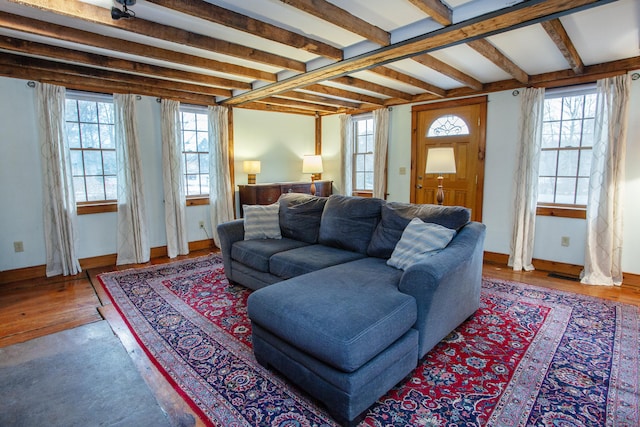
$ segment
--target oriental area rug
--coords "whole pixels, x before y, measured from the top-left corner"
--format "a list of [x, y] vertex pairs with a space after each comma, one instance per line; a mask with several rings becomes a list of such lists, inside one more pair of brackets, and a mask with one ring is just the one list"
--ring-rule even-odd
[[[375, 403], [360, 426], [621, 426], [640, 426], [640, 313], [638, 307], [600, 299], [499, 280], [484, 279], [480, 309], [424, 357], [411, 375]], [[127, 324], [152, 361], [205, 422], [213, 426], [335, 426], [334, 422], [318, 403], [274, 372], [265, 369], [257, 363], [252, 353], [251, 326], [246, 313], [246, 302], [251, 290], [228, 284], [220, 256], [215, 254], [153, 267], [102, 274], [99, 279]]]

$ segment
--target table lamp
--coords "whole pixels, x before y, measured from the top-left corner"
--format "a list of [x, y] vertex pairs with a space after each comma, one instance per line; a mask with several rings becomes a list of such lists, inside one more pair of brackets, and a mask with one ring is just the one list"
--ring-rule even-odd
[[248, 160], [243, 162], [243, 171], [248, 174], [248, 184], [256, 184], [256, 174], [260, 173], [261, 169], [261, 162], [256, 160]]
[[436, 200], [438, 205], [442, 205], [444, 200], [443, 182], [443, 178], [442, 174], [456, 173], [456, 169], [454, 153], [454, 149], [451, 147], [439, 147], [437, 148], [429, 148], [428, 151], [425, 172], [429, 174], [438, 174], [438, 186]]
[[316, 190], [315, 184], [314, 182], [315, 178], [315, 174], [322, 173], [323, 171], [322, 159], [320, 155], [305, 155], [303, 158], [303, 168], [302, 172], [311, 174], [311, 182], [310, 193], [315, 196]]

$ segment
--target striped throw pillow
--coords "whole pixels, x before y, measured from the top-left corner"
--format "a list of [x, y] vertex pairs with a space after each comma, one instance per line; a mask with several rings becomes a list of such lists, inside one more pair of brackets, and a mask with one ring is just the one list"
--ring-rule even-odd
[[279, 224], [279, 203], [268, 205], [243, 205], [244, 217], [244, 232], [245, 230], [244, 240], [265, 239], [281, 239], [281, 232]]
[[426, 223], [418, 218], [413, 218], [403, 232], [400, 240], [396, 245], [390, 258], [386, 263], [393, 267], [404, 270], [415, 263], [426, 257], [433, 255], [446, 247], [456, 234], [456, 231], [434, 223]]

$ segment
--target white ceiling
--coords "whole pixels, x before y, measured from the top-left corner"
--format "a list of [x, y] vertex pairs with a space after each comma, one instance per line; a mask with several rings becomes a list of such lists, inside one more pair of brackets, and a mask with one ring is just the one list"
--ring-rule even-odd
[[[637, 65], [640, 52], [640, 0], [619, 0], [611, 2], [597, 2], [595, 7], [562, 16], [560, 20], [585, 67], [628, 59]], [[277, 74], [279, 82], [301, 74], [281, 67], [142, 35], [108, 24], [121, 24], [124, 20], [101, 23], [90, 22], [80, 17], [63, 16], [77, 7], [108, 18], [112, 2], [107, 0], [87, 0], [83, 3], [73, 0], [0, 0], [0, 11], [103, 35], [118, 40], [124, 40]], [[356, 28], [343, 28], [287, 4], [287, 0], [245, 0], [241, 1], [208, 0], [212, 4], [330, 45], [342, 50], [345, 60], [380, 49], [380, 45], [357, 34]], [[137, 16], [127, 22], [130, 26], [141, 20], [181, 29], [303, 62], [308, 70], [337, 63], [332, 59], [321, 57], [313, 53], [189, 15], [142, 0], [130, 8]], [[392, 45], [444, 28], [408, 0], [329, 0], [330, 4], [390, 33]], [[530, 76], [572, 69], [568, 62], [540, 23], [536, 23], [489, 36], [485, 38], [507, 58]], [[121, 52], [116, 46], [106, 49], [63, 40], [64, 36], [44, 37], [0, 25], [0, 36], [35, 42], [188, 72], [222, 77], [252, 84], [257, 89], [270, 83], [249, 77], [196, 66]], [[484, 84], [514, 80], [513, 76], [466, 44], [462, 43], [430, 52], [432, 56]], [[403, 59], [387, 64], [388, 68], [446, 91], [464, 88], [465, 84], [453, 78], [446, 72], [439, 72], [410, 59]], [[517, 0], [450, 0], [443, 3], [452, 9], [452, 24], [522, 3]], [[424, 88], [372, 72], [355, 70], [349, 76], [417, 96], [427, 92]], [[329, 81], [318, 81], [324, 85], [388, 100], [395, 97], [372, 90]], [[47, 57], [51, 61], [70, 62], [63, 58]], [[11, 55], [33, 55], [12, 50]], [[234, 89], [233, 97], [247, 91]], [[97, 8], [86, 3], [100, 4], [107, 8]], [[335, 97], [339, 95], [317, 93], [322, 96]], [[226, 96], [218, 96], [217, 101], [224, 102]], [[50, 11], [50, 7], [59, 8], [59, 12]], [[538, 0], [523, 3], [541, 3]]]

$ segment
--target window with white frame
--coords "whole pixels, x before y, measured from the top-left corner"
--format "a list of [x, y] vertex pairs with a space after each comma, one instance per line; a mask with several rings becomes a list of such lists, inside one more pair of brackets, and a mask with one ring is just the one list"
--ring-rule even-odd
[[116, 160], [116, 150], [114, 138], [114, 111], [112, 95], [107, 95], [67, 91], [65, 111], [66, 133], [70, 153], [74, 190], [76, 203], [83, 204], [102, 202], [113, 202], [117, 199]]
[[565, 90], [549, 91], [545, 97], [542, 136], [542, 145], [539, 168], [538, 205], [557, 205], [577, 208], [586, 206], [587, 202], [593, 143], [597, 96], [595, 86], [589, 86]]
[[187, 197], [207, 196], [209, 193], [209, 147], [208, 116], [206, 107], [190, 106], [181, 105], [180, 109], [182, 140], [184, 167], [185, 193]]
[[370, 115], [364, 115], [353, 118], [352, 124], [353, 128], [353, 142], [354, 146], [353, 155], [353, 190], [357, 192], [362, 191], [368, 192], [373, 190], [374, 182], [374, 128], [373, 117]]

